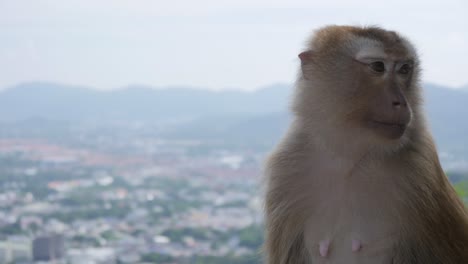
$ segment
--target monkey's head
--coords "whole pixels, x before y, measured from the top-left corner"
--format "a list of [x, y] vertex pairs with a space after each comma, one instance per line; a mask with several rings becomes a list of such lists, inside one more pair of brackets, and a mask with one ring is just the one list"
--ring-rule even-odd
[[296, 115], [305, 120], [312, 120], [308, 123], [321, 122], [320, 129], [329, 136], [341, 132], [340, 137], [347, 137], [351, 141], [363, 138], [372, 144], [402, 144], [411, 132], [414, 121], [417, 116], [416, 112], [419, 105], [419, 63], [415, 49], [407, 40], [392, 31], [388, 31], [375, 27], [328, 26], [317, 31], [310, 42], [306, 51], [299, 54], [301, 62], [301, 69], [298, 81], [298, 92], [295, 100], [294, 109]]

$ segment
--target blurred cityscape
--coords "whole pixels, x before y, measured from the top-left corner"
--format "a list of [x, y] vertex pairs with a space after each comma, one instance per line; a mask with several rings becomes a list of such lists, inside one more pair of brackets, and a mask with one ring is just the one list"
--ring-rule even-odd
[[43, 139], [0, 139], [0, 247], [0, 263], [28, 263], [32, 260], [71, 263], [215, 263], [217, 257], [232, 258], [235, 263], [254, 263], [257, 259], [257, 251], [262, 239], [259, 170], [263, 155], [247, 148], [233, 150], [197, 141], [166, 140], [143, 136], [133, 137], [129, 134], [123, 139], [107, 131], [100, 134], [82, 131], [69, 141], [62, 144]]

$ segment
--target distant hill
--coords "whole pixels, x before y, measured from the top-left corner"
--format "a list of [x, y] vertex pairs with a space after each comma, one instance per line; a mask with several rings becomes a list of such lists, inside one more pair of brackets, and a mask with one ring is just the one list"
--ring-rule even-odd
[[93, 90], [85, 87], [67, 86], [49, 83], [28, 83], [9, 88], [0, 92], [0, 121], [12, 121], [38, 117], [55, 120], [104, 120], [108, 119], [125, 120], [159, 121], [169, 119], [194, 119], [215, 114], [219, 115], [230, 114], [262, 114], [283, 111], [286, 107], [288, 101], [289, 87], [282, 85], [273, 85], [253, 92], [231, 91], [216, 92], [198, 89], [181, 88], [161, 89], [153, 89], [149, 87], [137, 86], [132, 86], [122, 89], [110, 91], [103, 91]]
[[448, 89], [440, 86], [430, 85], [425, 85], [425, 107], [428, 117], [428, 121], [433, 131], [437, 143], [441, 150], [445, 150], [454, 153], [464, 153], [468, 154], [468, 90], [460, 90]]
[[[23, 120], [47, 120], [73, 122], [93, 121], [101, 123], [117, 121], [139, 121], [165, 124], [161, 134], [166, 137], [207, 139], [225, 141], [261, 142], [271, 146], [284, 132], [289, 121], [288, 106], [291, 98], [292, 86], [281, 84], [265, 87], [254, 92], [228, 91], [217, 92], [185, 88], [155, 89], [148, 87], [134, 86], [112, 91], [98, 91], [84, 87], [66, 86], [48, 83], [31, 83], [15, 86], [0, 92], [0, 122], [15, 122]], [[424, 88], [428, 118], [440, 149], [460, 156], [468, 157], [468, 90], [461, 89], [455, 90], [436, 85], [426, 84]]]

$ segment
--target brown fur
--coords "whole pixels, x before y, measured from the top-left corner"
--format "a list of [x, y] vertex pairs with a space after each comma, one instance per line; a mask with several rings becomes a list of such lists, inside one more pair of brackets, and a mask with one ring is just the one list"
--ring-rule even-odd
[[[367, 28], [343, 26], [331, 26], [318, 30], [308, 45], [307, 56], [301, 56], [302, 62], [293, 108], [295, 119], [287, 134], [268, 160], [266, 168], [266, 239], [264, 247], [267, 264], [335, 263], [354, 263], [451, 264], [468, 263], [468, 212], [447, 179], [440, 165], [435, 146], [426, 126], [421, 106], [419, 75], [419, 62], [415, 50], [408, 41], [394, 32], [373, 27]], [[389, 61], [397, 61], [403, 58], [414, 62], [412, 74], [404, 76], [391, 73], [385, 78], [370, 73], [368, 68], [354, 61], [355, 54], [365, 46], [375, 45], [385, 53]], [[409, 114], [410, 120], [403, 135], [397, 139], [385, 137], [366, 125], [369, 119], [378, 118], [404, 120]], [[392, 100], [401, 94], [409, 105], [398, 113], [390, 106]], [[318, 255], [318, 242], [323, 239], [331, 239], [329, 254], [325, 257]], [[351, 252], [350, 239], [362, 240], [362, 249], [358, 252]]]

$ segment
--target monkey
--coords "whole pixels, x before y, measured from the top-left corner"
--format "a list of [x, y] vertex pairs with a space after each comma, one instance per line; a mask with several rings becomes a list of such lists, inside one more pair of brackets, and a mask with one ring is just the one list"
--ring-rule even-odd
[[410, 41], [398, 33], [375, 26], [366, 27], [331, 25], [315, 31], [305, 50], [299, 54], [300, 63], [291, 110], [294, 116], [289, 129], [267, 159], [264, 170], [265, 182], [264, 206], [265, 214], [265, 241], [263, 247], [266, 264], [351, 264], [355, 263], [390, 264], [455, 264], [468, 263], [468, 211], [457, 195], [441, 167], [435, 144], [425, 118], [423, 107], [420, 63], [416, 49]]

